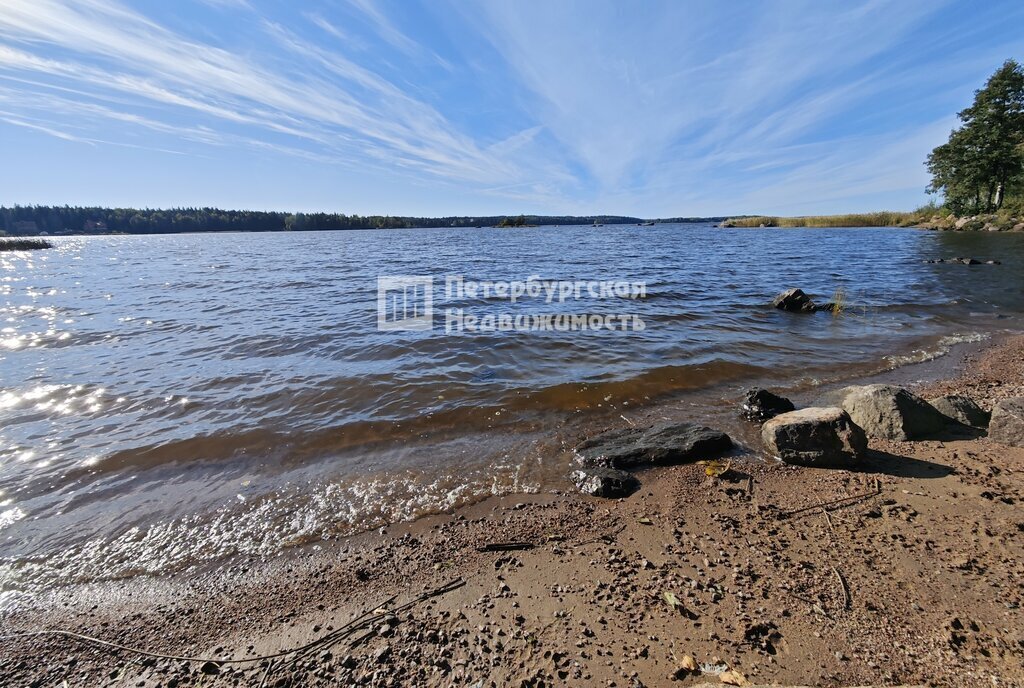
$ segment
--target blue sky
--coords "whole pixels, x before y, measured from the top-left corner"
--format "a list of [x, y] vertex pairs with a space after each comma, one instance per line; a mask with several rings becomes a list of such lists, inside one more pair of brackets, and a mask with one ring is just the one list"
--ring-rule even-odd
[[615, 213], [647, 217], [761, 213], [800, 214], [910, 208], [926, 200], [924, 158], [947, 134], [984, 79], [1008, 57], [1024, 60], [1024, 3], [873, 0], [867, 2], [515, 0], [173, 0], [1, 0], [0, 10], [0, 202], [166, 207], [195, 206], [405, 215], [537, 213]]

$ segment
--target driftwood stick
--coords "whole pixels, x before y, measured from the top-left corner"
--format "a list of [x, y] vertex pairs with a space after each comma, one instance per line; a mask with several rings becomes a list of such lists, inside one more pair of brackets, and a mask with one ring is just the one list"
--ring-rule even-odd
[[524, 550], [532, 549], [536, 546], [532, 543], [520, 542], [495, 542], [486, 544], [477, 548], [478, 552], [498, 552]]
[[827, 507], [839, 505], [844, 507], [849, 506], [857, 501], [873, 497], [881, 494], [881, 489], [876, 480], [876, 489], [871, 492], [839, 498], [813, 504], [793, 510], [782, 512], [782, 516], [786, 518], [813, 510], [819, 508], [823, 510]]

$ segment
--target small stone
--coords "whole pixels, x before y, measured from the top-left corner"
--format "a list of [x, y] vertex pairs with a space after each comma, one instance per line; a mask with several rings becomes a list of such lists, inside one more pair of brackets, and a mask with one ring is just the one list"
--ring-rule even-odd
[[626, 497], [640, 488], [640, 483], [635, 476], [625, 471], [606, 467], [584, 467], [573, 470], [570, 474], [570, 479], [580, 492], [597, 497], [612, 498]]
[[742, 414], [744, 418], [756, 422], [763, 422], [782, 413], [794, 411], [795, 407], [790, 400], [764, 389], [756, 388], [748, 391], [745, 396], [742, 405]]
[[384, 645], [384, 646], [375, 651], [372, 656], [374, 663], [380, 664], [385, 662], [391, 657], [391, 649], [389, 645]]
[[781, 293], [772, 302], [773, 307], [790, 312], [812, 312], [816, 309], [813, 302], [802, 290], [794, 288]]

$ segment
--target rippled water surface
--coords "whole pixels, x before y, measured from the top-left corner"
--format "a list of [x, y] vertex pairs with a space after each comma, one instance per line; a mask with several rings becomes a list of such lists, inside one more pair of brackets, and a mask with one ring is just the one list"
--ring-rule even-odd
[[[1024, 303], [1024, 235], [958, 234], [891, 229], [721, 230], [704, 225], [455, 230], [57, 238], [55, 250], [0, 254], [0, 550], [4, 590], [17, 591], [65, 582], [180, 570], [233, 554], [271, 555], [284, 547], [437, 510], [497, 492], [563, 489], [569, 446], [590, 430], [618, 425], [670, 401], [696, 419], [730, 422], [731, 405], [745, 386], [758, 382], [798, 389], [939, 354], [949, 342], [1017, 328]], [[480, 315], [508, 313], [637, 314], [646, 326], [633, 332], [466, 333], [377, 331], [377, 276], [394, 274], [435, 276], [435, 307]], [[590, 299], [548, 305], [541, 300], [447, 299], [442, 286], [447, 274], [474, 280], [625, 280], [646, 282], [646, 299]], [[793, 285], [825, 301], [841, 289], [849, 306], [842, 316], [785, 314], [765, 306], [776, 293]], [[927, 265], [926, 258], [965, 256], [1003, 261], [999, 266]]]

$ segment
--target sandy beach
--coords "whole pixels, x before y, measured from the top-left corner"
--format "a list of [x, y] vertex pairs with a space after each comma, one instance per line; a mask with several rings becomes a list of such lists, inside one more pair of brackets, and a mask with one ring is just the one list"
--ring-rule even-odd
[[[858, 471], [799, 468], [764, 459], [755, 447], [720, 478], [709, 477], [699, 464], [645, 470], [642, 489], [627, 499], [605, 500], [573, 494], [514, 495], [485, 501], [465, 509], [302, 549], [267, 563], [243, 561], [180, 580], [134, 579], [59, 590], [2, 618], [4, 634], [61, 629], [178, 659], [150, 657], [55, 634], [4, 639], [0, 645], [0, 684], [14, 686], [95, 686], [518, 685], [695, 686], [709, 681], [812, 686], [1024, 686], [1024, 561], [1021, 556], [1024, 449], [1001, 446], [983, 437], [951, 436], [941, 441], [871, 442], [871, 456]], [[914, 390], [923, 395], [954, 392], [970, 395], [987, 408], [1002, 398], [1024, 395], [1024, 337], [1014, 337], [962, 357], [955, 376]]]

